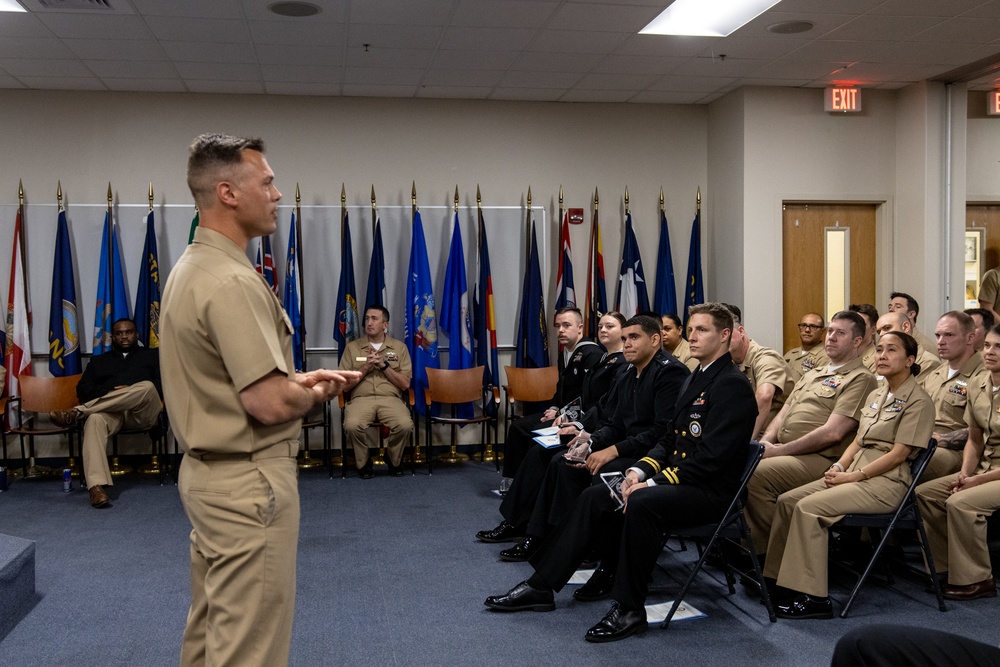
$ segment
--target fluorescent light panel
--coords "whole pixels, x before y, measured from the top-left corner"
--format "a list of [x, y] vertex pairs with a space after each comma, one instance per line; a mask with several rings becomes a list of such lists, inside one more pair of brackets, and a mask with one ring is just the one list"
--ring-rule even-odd
[[722, 37], [727, 36], [772, 7], [781, 0], [675, 0], [672, 4], [641, 30], [639, 34], [648, 34]]
[[17, 2], [17, 0], [0, 0], [0, 12], [26, 12], [26, 9]]

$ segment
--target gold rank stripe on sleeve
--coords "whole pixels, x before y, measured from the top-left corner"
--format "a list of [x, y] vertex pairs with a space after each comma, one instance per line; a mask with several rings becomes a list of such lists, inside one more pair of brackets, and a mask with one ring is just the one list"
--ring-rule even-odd
[[679, 484], [679, 479], [677, 475], [678, 467], [668, 468], [662, 471], [668, 483], [674, 485]]
[[640, 462], [645, 462], [651, 466], [654, 470], [654, 474], [660, 472], [661, 468], [659, 462], [652, 458], [648, 457], [645, 457], [640, 460]]

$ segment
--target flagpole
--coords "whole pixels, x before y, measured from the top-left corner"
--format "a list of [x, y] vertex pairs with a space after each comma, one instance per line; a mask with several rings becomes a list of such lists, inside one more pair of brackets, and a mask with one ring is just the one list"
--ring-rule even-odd
[[113, 233], [114, 224], [112, 208], [113, 195], [110, 181], [109, 180], [107, 192], [107, 211], [108, 217], [107, 236], [106, 238], [108, 250], [107, 256], [108, 270], [109, 299], [105, 307], [111, 315], [113, 317], [115, 310], [115, 290], [114, 267], [113, 254], [115, 249], [113, 244], [114, 232]]
[[[427, 455], [418, 447], [419, 429], [419, 423], [415, 423], [415, 428], [417, 432], [414, 437], [414, 444], [412, 458], [413, 463], [417, 464], [427, 462]], [[413, 253], [412, 237], [416, 214], [418, 209], [415, 185], [415, 179], [411, 187], [411, 262]], [[410, 390], [416, 398], [415, 390], [416, 386], [416, 370], [414, 369]], [[424, 447], [430, 448], [431, 437], [428, 437]], [[405, 306], [408, 310], [412, 308], [412, 303], [406, 303]], [[415, 361], [416, 355], [415, 352], [412, 356], [411, 362]], [[407, 280], [412, 280], [414, 276], [409, 276]], [[426, 416], [429, 419], [431, 415], [429, 412]], [[413, 408], [413, 403], [411, 402], [409, 407]]]
[[377, 213], [376, 198], [376, 194], [374, 189], [374, 185], [372, 183], [371, 190], [371, 201], [372, 215], [371, 226], [373, 238], [373, 244], [374, 242], [374, 237], [376, 226]]
[[304, 290], [305, 280], [303, 270], [303, 262], [302, 255], [304, 248], [302, 240], [302, 232], [303, 222], [301, 214], [301, 196], [299, 184], [297, 182], [295, 196], [295, 210], [297, 223], [296, 228], [296, 241], [297, 251], [295, 260], [298, 276], [298, 295], [301, 326], [301, 338], [303, 371], [308, 371], [307, 354], [307, 329], [305, 325], [306, 318], [304, 305], [305, 301]]

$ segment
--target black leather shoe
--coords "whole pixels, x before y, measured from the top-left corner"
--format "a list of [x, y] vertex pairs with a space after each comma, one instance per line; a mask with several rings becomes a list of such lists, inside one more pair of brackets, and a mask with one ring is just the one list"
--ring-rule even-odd
[[487, 543], [496, 543], [517, 541], [523, 538], [523, 531], [519, 531], [515, 526], [504, 520], [497, 526], [490, 530], [483, 530], [476, 533], [476, 537], [479, 541]]
[[370, 462], [363, 467], [358, 469], [358, 473], [360, 478], [365, 480], [374, 478], [373, 468]]
[[645, 609], [635, 610], [629, 610], [622, 607], [615, 601], [610, 610], [599, 623], [590, 628], [585, 635], [585, 640], [589, 642], [598, 643], [617, 641], [636, 633], [641, 632], [648, 628]]
[[387, 466], [389, 476], [396, 477], [400, 477], [404, 476], [404, 471], [401, 465], [399, 466], [395, 466], [390, 463]]
[[514, 546], [500, 552], [500, 560], [507, 562], [523, 562], [528, 560], [538, 549], [540, 539], [531, 536], [527, 536], [520, 542]]
[[776, 606], [775, 610], [777, 617], [788, 619], [833, 619], [832, 603], [828, 597], [818, 598], [804, 594], [800, 594], [789, 601]]
[[587, 582], [573, 593], [573, 598], [580, 601], [595, 601], [605, 599], [610, 595], [615, 579], [615, 572], [606, 569], [602, 566], [597, 568], [593, 574]]
[[554, 595], [551, 590], [537, 589], [531, 586], [527, 581], [523, 581], [506, 593], [502, 595], [488, 597], [484, 604], [491, 609], [504, 612], [531, 611], [545, 612], [555, 610]]

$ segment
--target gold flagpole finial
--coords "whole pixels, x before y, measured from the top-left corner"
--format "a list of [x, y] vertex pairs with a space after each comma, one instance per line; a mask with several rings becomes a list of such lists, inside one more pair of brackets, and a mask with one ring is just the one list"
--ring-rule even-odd
[[482, 201], [480, 187], [478, 183], [477, 186], [476, 196], [477, 202], [477, 208], [481, 209], [482, 205]]
[[629, 214], [629, 195], [628, 188], [626, 185], [625, 189], [624, 200], [625, 212]]
[[456, 184], [454, 199], [454, 208], [455, 212], [457, 212], [459, 207], [459, 194], [458, 185]]
[[149, 211], [153, 211], [154, 193], [152, 185], [150, 180], [148, 191], [148, 199]]
[[659, 199], [659, 204], [661, 213], [664, 209], [664, 193], [663, 188], [661, 185]]
[[343, 209], [346, 205], [346, 192], [345, 185], [346, 184], [342, 183], [341, 198], [341, 205]]
[[527, 195], [527, 208], [530, 215], [530, 213], [532, 198], [531, 188], [529, 184]]
[[57, 200], [58, 210], [63, 210], [63, 194], [61, 188], [61, 181], [57, 181], [57, 194], [56, 192]]
[[372, 183], [371, 190], [371, 203], [373, 210], [376, 208], [376, 195], [374, 187]]
[[702, 196], [701, 198], [700, 185], [697, 190], [696, 200], [697, 212], [701, 213], [700, 212], [701, 208]]
[[594, 209], [597, 210], [599, 205], [598, 189], [595, 185], [595, 189], [593, 201]]
[[301, 196], [299, 184], [297, 181], [296, 185], [295, 200], [297, 209], [300, 208], [301, 202]]
[[562, 210], [564, 205], [564, 198], [563, 189], [562, 185], [560, 185], [559, 194], [559, 206], [560, 210]]
[[411, 204], [412, 210], [414, 213], [417, 209], [416, 196], [415, 181], [413, 181], [411, 191]]
[[113, 195], [110, 181], [109, 180], [107, 192], [107, 196], [108, 210], [110, 211], [112, 208]]
[[18, 197], [19, 201], [19, 206], [23, 206], [24, 202], [24, 196], [23, 183], [21, 179], [19, 179]]

